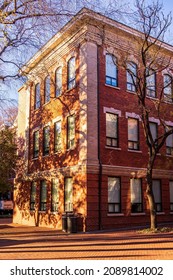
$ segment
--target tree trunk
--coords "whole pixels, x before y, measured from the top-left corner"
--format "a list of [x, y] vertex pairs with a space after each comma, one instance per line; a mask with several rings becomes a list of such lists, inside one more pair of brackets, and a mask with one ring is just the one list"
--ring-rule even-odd
[[146, 178], [147, 184], [146, 192], [149, 203], [150, 213], [150, 227], [153, 231], [154, 230], [157, 228], [157, 220], [156, 209], [155, 204], [154, 197], [152, 189], [152, 170], [147, 170], [147, 174]]

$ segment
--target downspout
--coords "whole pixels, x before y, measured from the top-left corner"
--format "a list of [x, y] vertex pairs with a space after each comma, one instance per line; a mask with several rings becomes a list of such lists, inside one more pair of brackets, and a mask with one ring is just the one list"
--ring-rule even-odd
[[98, 137], [98, 160], [99, 166], [98, 183], [98, 222], [99, 230], [103, 229], [102, 228], [102, 224], [101, 209], [101, 199], [102, 181], [102, 164], [101, 157], [100, 136], [100, 81], [99, 77], [100, 77], [99, 73], [100, 69], [99, 56], [99, 52], [98, 48], [99, 48], [97, 45], [97, 115], [98, 131], [97, 129]]

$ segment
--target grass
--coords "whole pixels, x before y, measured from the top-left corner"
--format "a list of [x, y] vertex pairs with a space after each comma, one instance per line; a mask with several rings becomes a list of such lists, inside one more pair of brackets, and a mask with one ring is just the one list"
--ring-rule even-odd
[[159, 233], [173, 233], [173, 227], [162, 227], [154, 229], [148, 228], [146, 228], [138, 231], [138, 233], [143, 234]]

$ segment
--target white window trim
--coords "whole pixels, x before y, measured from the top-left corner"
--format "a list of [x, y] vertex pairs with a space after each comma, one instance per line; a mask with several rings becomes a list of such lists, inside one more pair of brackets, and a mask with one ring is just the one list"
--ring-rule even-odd
[[137, 114], [133, 112], [131, 114], [130, 112], [126, 112], [126, 118], [130, 118], [137, 119], [140, 121], [141, 121], [141, 117]]
[[116, 109], [107, 107], [103, 107], [103, 111], [106, 115], [106, 113], [110, 113], [118, 115], [120, 118], [121, 116], [121, 111]]

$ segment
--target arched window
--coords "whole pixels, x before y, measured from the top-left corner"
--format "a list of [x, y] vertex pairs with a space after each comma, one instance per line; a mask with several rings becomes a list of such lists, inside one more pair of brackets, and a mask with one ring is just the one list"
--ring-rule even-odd
[[44, 103], [46, 103], [50, 101], [50, 76], [48, 76], [45, 78], [45, 82], [44, 95]]
[[172, 77], [170, 75], [166, 74], [163, 76], [164, 86], [164, 96], [170, 100], [171, 102], [172, 100]]
[[58, 97], [62, 92], [62, 67], [60, 67], [56, 70], [55, 75], [55, 96]]
[[115, 56], [111, 54], [106, 54], [106, 84], [109, 85], [116, 87], [118, 86], [118, 82], [117, 73], [118, 73], [117, 68], [117, 60]]
[[136, 64], [132, 62], [128, 62], [127, 65], [126, 71], [127, 79], [127, 90], [134, 92], [136, 91], [136, 87], [137, 75], [137, 66]]
[[35, 96], [34, 105], [34, 109], [36, 109], [40, 107], [40, 85], [38, 82], [35, 87]]
[[69, 59], [67, 66], [67, 76], [68, 74], [67, 81], [67, 89], [71, 89], [75, 87], [76, 85], [76, 66], [75, 57], [73, 57]]

